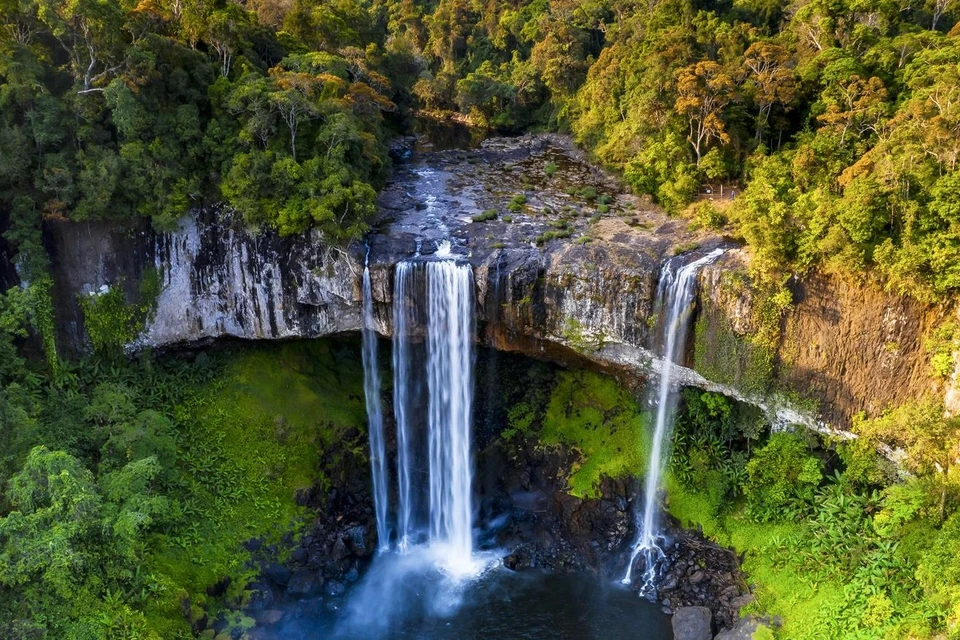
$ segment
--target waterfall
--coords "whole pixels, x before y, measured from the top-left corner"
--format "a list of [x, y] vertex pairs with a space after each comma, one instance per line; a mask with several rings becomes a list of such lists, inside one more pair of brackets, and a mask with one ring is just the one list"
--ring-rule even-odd
[[662, 362], [656, 398], [657, 414], [645, 485], [644, 504], [640, 532], [632, 552], [623, 583], [631, 584], [634, 561], [642, 552], [645, 560], [644, 584], [640, 593], [647, 595], [654, 594], [658, 565], [663, 556], [661, 547], [662, 537], [656, 527], [656, 496], [665, 462], [664, 446], [672, 426], [673, 412], [678, 397], [671, 380], [672, 367], [683, 356], [691, 310], [696, 294], [696, 277], [700, 268], [713, 262], [723, 253], [724, 249], [715, 249], [708, 254], [688, 264], [680, 266], [682, 258], [673, 259], [666, 262], [657, 287], [657, 304], [661, 329], [659, 346]]
[[387, 469], [380, 387], [379, 370], [377, 355], [377, 337], [374, 326], [371, 279], [368, 264], [364, 265], [362, 288], [363, 325], [362, 330], [362, 355], [364, 374], [364, 387], [368, 424], [371, 468], [379, 548], [382, 551], [389, 548]]
[[413, 465], [412, 450], [413, 431], [409, 414], [412, 395], [410, 328], [414, 319], [407, 299], [410, 294], [412, 276], [414, 272], [412, 263], [402, 262], [395, 266], [393, 313], [393, 351], [392, 355], [394, 382], [394, 409], [397, 426], [398, 493], [398, 531], [400, 552], [406, 551], [413, 540], [414, 531], [413, 518], [413, 498], [411, 483], [411, 473]]
[[428, 360], [429, 420], [430, 500], [431, 541], [447, 545], [450, 556], [457, 561], [469, 560], [472, 552], [472, 528], [470, 446], [470, 430], [472, 423], [473, 375], [473, 285], [471, 268], [451, 261], [426, 262], [428, 290]]
[[[395, 271], [393, 360], [394, 370], [394, 398], [398, 435], [398, 521], [401, 552], [408, 550], [424, 534], [444, 565], [456, 573], [471, 567], [473, 543], [472, 522], [472, 473], [470, 459], [470, 431], [472, 426], [474, 301], [472, 268], [449, 259], [426, 259], [399, 263]], [[426, 392], [426, 447], [418, 435], [417, 407], [423, 404], [421, 396]], [[428, 474], [425, 478], [419, 467], [425, 453]], [[424, 337], [424, 346], [418, 347], [413, 341]], [[422, 522], [429, 525], [426, 532], [418, 530]], [[425, 350], [425, 357], [417, 357], [417, 350]], [[424, 378], [427, 385], [418, 384]]]

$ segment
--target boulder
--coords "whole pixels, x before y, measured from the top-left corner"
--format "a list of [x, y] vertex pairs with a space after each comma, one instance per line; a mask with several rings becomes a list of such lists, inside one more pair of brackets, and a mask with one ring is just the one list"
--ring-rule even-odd
[[732, 628], [721, 632], [715, 636], [714, 640], [752, 640], [756, 631], [762, 628], [769, 628], [763, 622], [754, 617], [746, 617], [738, 620]]
[[373, 552], [373, 546], [369, 542], [369, 537], [367, 527], [360, 525], [356, 525], [346, 530], [347, 539], [347, 543], [351, 552], [360, 557], [364, 557]]
[[288, 593], [300, 596], [306, 596], [311, 595], [317, 591], [323, 584], [323, 577], [312, 571], [306, 570], [294, 572], [290, 578], [287, 587]]
[[268, 609], [259, 613], [256, 617], [258, 624], [265, 626], [269, 626], [277, 624], [283, 619], [285, 613], [281, 610], [275, 609]]
[[712, 625], [712, 613], [708, 607], [680, 607], [675, 610], [672, 620], [672, 626], [675, 640], [713, 640]]
[[263, 568], [262, 572], [262, 576], [273, 583], [280, 586], [286, 586], [290, 580], [291, 574], [290, 570], [286, 567], [280, 564], [274, 563], [270, 563]]

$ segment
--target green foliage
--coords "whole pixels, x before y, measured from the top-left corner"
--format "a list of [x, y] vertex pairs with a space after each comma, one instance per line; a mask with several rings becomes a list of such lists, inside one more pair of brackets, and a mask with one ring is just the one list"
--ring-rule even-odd
[[24, 198], [30, 225], [38, 226], [43, 216], [81, 220], [147, 216], [160, 228], [171, 228], [191, 208], [221, 197], [254, 224], [266, 223], [288, 234], [316, 226], [332, 243], [359, 236], [372, 213], [372, 198], [386, 163], [384, 115], [397, 109], [391, 97], [407, 100], [409, 85], [395, 88], [385, 72], [406, 80], [411, 55], [394, 46], [384, 51], [387, 25], [371, 7], [349, 0], [330, 7], [218, 4], [206, 0], [172, 10], [126, 4], [7, 3], [0, 11], [3, 95], [0, 108], [0, 156], [14, 158], [17, 168], [0, 171], [0, 202], [7, 205]]
[[747, 479], [744, 485], [744, 494], [747, 500], [747, 515], [761, 522], [788, 519], [800, 513], [813, 502], [814, 493], [821, 480], [821, 461], [809, 453], [806, 442], [795, 434], [787, 433], [773, 434], [767, 445], [756, 451], [746, 467]]
[[726, 225], [728, 221], [725, 215], [709, 200], [703, 200], [693, 206], [692, 216], [694, 220], [699, 227], [715, 230], [721, 229]]
[[818, 458], [810, 454], [805, 440], [788, 433], [775, 434], [745, 462], [744, 500], [721, 490], [731, 484], [715, 471], [732, 454], [743, 453], [744, 425], [739, 408], [729, 400], [699, 391], [686, 391], [677, 422], [673, 457], [666, 482], [669, 512], [689, 526], [700, 526], [706, 534], [746, 555], [743, 566], [757, 601], [750, 611], [781, 616], [784, 624], [776, 637], [806, 639], [825, 637], [939, 637], [956, 625], [957, 529], [949, 519], [939, 530], [938, 499], [930, 490], [930, 475], [899, 484], [895, 474], [864, 472], [877, 466], [873, 445], [866, 443], [855, 456], [845, 453], [840, 457], [848, 466], [824, 478]]
[[864, 419], [861, 415], [854, 423], [854, 430], [868, 442], [875, 446], [882, 442], [889, 446], [899, 447], [904, 453], [904, 463], [911, 472], [933, 478], [940, 502], [939, 515], [941, 522], [946, 516], [947, 500], [952, 488], [951, 472], [960, 446], [960, 417], [946, 417], [942, 402], [931, 400], [908, 401], [897, 408], [871, 420]]
[[95, 351], [117, 355], [122, 352], [123, 346], [133, 340], [139, 331], [133, 307], [127, 304], [123, 289], [114, 287], [103, 293], [95, 293], [79, 296], [80, 305], [83, 312], [85, 327]]
[[539, 440], [546, 445], [563, 445], [578, 451], [579, 459], [571, 473], [569, 480], [571, 494], [583, 497], [596, 495], [602, 476], [621, 477], [645, 468], [648, 446], [646, 430], [648, 421], [635, 399], [612, 378], [585, 371], [570, 371], [559, 374], [544, 415]]
[[472, 221], [476, 223], [489, 221], [497, 219], [498, 213], [496, 209], [489, 209], [484, 211], [479, 214], [472, 217]]
[[930, 356], [930, 365], [935, 375], [941, 379], [949, 378], [953, 373], [955, 367], [954, 354], [960, 347], [960, 326], [955, 322], [946, 322], [935, 329], [927, 339], [925, 347]]
[[145, 271], [140, 284], [136, 303], [128, 303], [122, 287], [114, 286], [104, 291], [79, 296], [79, 301], [84, 317], [84, 325], [93, 347], [96, 352], [112, 357], [122, 354], [124, 347], [133, 341], [142, 331], [147, 320], [154, 309], [162, 286], [161, 274], [155, 269]]
[[[66, 364], [59, 387], [40, 387], [25, 378], [0, 390], [0, 427], [5, 449], [0, 481], [15, 467], [0, 504], [0, 634], [35, 633], [35, 637], [174, 638], [190, 633], [182, 608], [185, 600], [211, 617], [243, 606], [247, 585], [254, 576], [243, 542], [254, 537], [277, 545], [289, 531], [296, 531], [305, 514], [296, 494], [319, 481], [321, 491], [342, 480], [328, 471], [366, 465], [360, 358], [355, 345], [315, 342], [198, 356], [192, 365], [178, 360]], [[227, 615], [233, 629], [249, 628], [251, 620], [236, 613]], [[224, 595], [213, 598], [211, 587], [226, 579], [230, 586]]]

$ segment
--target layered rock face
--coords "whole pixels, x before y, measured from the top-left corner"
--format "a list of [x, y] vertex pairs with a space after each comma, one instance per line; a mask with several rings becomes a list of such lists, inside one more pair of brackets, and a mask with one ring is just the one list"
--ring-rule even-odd
[[[559, 361], [584, 357], [625, 376], [642, 377], [659, 364], [645, 348], [656, 311], [652, 306], [661, 263], [678, 252], [704, 252], [726, 243], [720, 238], [669, 218], [645, 201], [624, 193], [618, 181], [594, 167], [564, 138], [552, 135], [489, 140], [478, 149], [403, 155], [380, 199], [381, 213], [368, 239], [376, 328], [383, 336], [391, 333], [393, 266], [400, 260], [432, 254], [447, 240], [452, 255], [474, 265], [479, 339], [495, 347]], [[140, 280], [154, 268], [164, 285], [133, 349], [195, 343], [224, 336], [251, 339], [309, 338], [360, 330], [361, 275], [368, 248], [358, 243], [345, 251], [328, 246], [317, 234], [284, 239], [269, 231], [249, 231], [229, 212], [213, 206], [185, 218], [176, 230], [161, 232], [142, 226], [123, 230], [105, 223], [53, 225], [48, 239], [54, 262], [61, 343], [83, 350], [85, 339], [76, 298], [120, 285], [133, 300]], [[784, 322], [775, 378], [764, 387], [793, 390], [813, 400], [829, 425], [843, 426], [857, 410], [873, 412], [932, 388], [924, 339], [941, 314], [905, 300], [821, 276], [794, 283], [796, 303]], [[730, 287], [730, 281], [745, 282], [746, 254], [732, 246], [726, 256], [702, 274], [697, 345], [709, 347], [687, 355], [689, 367], [677, 370], [682, 382], [712, 388], [757, 402], [763, 394], [749, 384], [749, 349], [741, 348], [752, 331], [749, 286]]]

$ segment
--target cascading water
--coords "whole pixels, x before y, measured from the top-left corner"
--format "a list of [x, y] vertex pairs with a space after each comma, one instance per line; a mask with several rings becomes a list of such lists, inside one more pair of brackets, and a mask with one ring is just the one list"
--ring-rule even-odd
[[413, 466], [412, 449], [413, 430], [409, 413], [412, 396], [411, 358], [410, 337], [409, 333], [414, 320], [411, 306], [408, 300], [412, 286], [413, 262], [399, 262], [395, 268], [393, 314], [394, 329], [392, 358], [394, 381], [394, 409], [397, 426], [398, 496], [398, 534], [400, 551], [405, 552], [413, 541], [414, 529], [413, 514], [412, 470]]
[[[394, 401], [398, 433], [398, 530], [401, 552], [407, 551], [421, 536], [420, 523], [428, 523], [427, 538], [442, 565], [455, 574], [471, 571], [473, 550], [470, 447], [473, 395], [473, 276], [471, 267], [449, 259], [432, 258], [399, 263], [396, 267], [394, 297]], [[422, 453], [417, 433], [416, 408], [423, 385], [417, 385], [422, 376], [426, 378], [426, 456], [428, 472], [423, 488], [416, 481], [424, 476], [417, 468]], [[418, 358], [413, 341], [422, 335], [425, 339], [425, 359]], [[450, 251], [445, 248], [436, 254], [445, 257]], [[420, 498], [425, 490], [427, 500]]]
[[664, 444], [672, 427], [673, 411], [678, 398], [671, 379], [673, 366], [683, 354], [692, 304], [696, 294], [696, 276], [700, 268], [713, 262], [723, 253], [724, 249], [715, 249], [706, 255], [688, 264], [680, 266], [682, 258], [670, 260], [664, 266], [657, 290], [657, 304], [661, 322], [660, 347], [662, 363], [656, 401], [657, 410], [655, 428], [645, 484], [644, 506], [638, 539], [633, 548], [623, 583], [631, 584], [634, 561], [642, 553], [645, 559], [644, 582], [640, 594], [649, 595], [654, 594], [658, 566], [663, 557], [661, 546], [662, 537], [656, 527], [656, 496], [665, 462]]
[[379, 548], [381, 552], [389, 547], [387, 466], [379, 376], [377, 335], [374, 329], [372, 290], [369, 266], [365, 261], [362, 285], [362, 308], [363, 312], [362, 347], [365, 398], [368, 421], [370, 457]]

